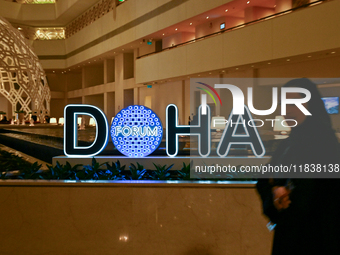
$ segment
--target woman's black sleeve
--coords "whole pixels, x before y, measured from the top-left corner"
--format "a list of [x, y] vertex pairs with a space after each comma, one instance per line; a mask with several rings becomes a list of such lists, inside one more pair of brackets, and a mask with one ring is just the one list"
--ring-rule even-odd
[[274, 206], [273, 201], [272, 186], [269, 182], [269, 179], [259, 179], [256, 185], [257, 190], [261, 198], [262, 202], [263, 213], [269, 218], [272, 222], [277, 223], [278, 217], [278, 212]]

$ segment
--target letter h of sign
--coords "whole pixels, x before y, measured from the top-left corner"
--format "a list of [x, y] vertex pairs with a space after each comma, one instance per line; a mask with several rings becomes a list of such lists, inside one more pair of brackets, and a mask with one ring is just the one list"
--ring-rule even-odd
[[[198, 151], [201, 157], [205, 157], [209, 156], [210, 152], [210, 107], [207, 105], [203, 106], [201, 105], [198, 110], [198, 125], [178, 125], [178, 110], [176, 105], [171, 104], [167, 106], [166, 113], [166, 151], [168, 156], [173, 157], [177, 155], [178, 151], [178, 139], [180, 135], [198, 135]], [[202, 107], [206, 107], [206, 111], [202, 113]]]

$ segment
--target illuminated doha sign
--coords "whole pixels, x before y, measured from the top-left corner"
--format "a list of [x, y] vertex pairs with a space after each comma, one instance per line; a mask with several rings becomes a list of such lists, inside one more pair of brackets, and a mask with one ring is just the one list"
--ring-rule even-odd
[[[155, 151], [160, 144], [163, 136], [163, 131], [161, 123], [157, 115], [149, 108], [135, 105], [121, 110], [115, 117], [112, 123], [110, 132], [113, 143], [118, 150], [127, 157], [143, 157], [148, 155]], [[91, 157], [101, 152], [107, 145], [109, 132], [107, 119], [104, 114], [99, 108], [89, 105], [66, 105], [64, 112], [65, 116], [64, 131], [64, 151], [65, 155], [75, 157]], [[199, 106], [198, 121], [198, 125], [178, 125], [178, 110], [176, 105], [170, 104], [166, 110], [166, 151], [168, 156], [173, 157], [178, 154], [178, 139], [180, 135], [197, 135], [199, 143], [198, 148], [199, 153], [202, 157], [206, 157], [210, 155], [210, 146], [211, 142], [210, 131], [210, 109], [207, 105], [205, 111], [201, 111], [203, 106]], [[224, 132], [217, 150], [218, 155], [222, 157], [227, 155], [232, 144], [250, 144], [255, 155], [259, 157], [264, 156], [265, 150], [260, 137], [255, 126], [249, 127], [244, 127], [247, 134], [243, 135], [235, 134], [238, 125], [244, 121], [248, 122], [252, 120], [249, 110], [247, 107], [244, 115], [235, 115], [231, 113], [227, 126]], [[94, 142], [89, 146], [78, 146], [77, 134], [78, 130], [77, 119], [79, 115], [88, 115], [96, 121], [96, 133]], [[237, 125], [232, 125], [233, 121]]]
[[[99, 108], [89, 105], [74, 104], [76, 105], [67, 105], [64, 110], [64, 151], [65, 155], [75, 157], [91, 157], [101, 152], [107, 145], [109, 133], [116, 148], [124, 155], [130, 157], [143, 157], [148, 155], [157, 149], [162, 140], [163, 130], [161, 122], [158, 116], [150, 109], [144, 106], [134, 105], [121, 110], [115, 117], [112, 123], [110, 132], [109, 132], [108, 123], [104, 113]], [[217, 154], [221, 157], [226, 157], [228, 154], [232, 145], [250, 145], [255, 156], [260, 157], [264, 156], [265, 149], [254, 122], [262, 120], [254, 120], [251, 115], [251, 112], [258, 115], [267, 115], [273, 113], [277, 106], [277, 88], [273, 88], [273, 102], [272, 107], [268, 110], [257, 110], [253, 107], [252, 98], [252, 90], [248, 87], [248, 107], [244, 105], [244, 97], [242, 91], [237, 87], [233, 85], [223, 84], [215, 84], [215, 88], [226, 88], [230, 90], [233, 96], [233, 109], [229, 117], [228, 121], [224, 121], [226, 126], [216, 150]], [[202, 103], [198, 110], [198, 123], [195, 125], [178, 125], [178, 110], [176, 105], [172, 104], [168, 105], [166, 109], [166, 152], [168, 156], [175, 157], [178, 153], [178, 139], [180, 135], [194, 136], [198, 136], [198, 151], [201, 157], [209, 157], [211, 150], [211, 123], [210, 109], [206, 102], [206, 94], [202, 94]], [[288, 87], [281, 90], [281, 105], [282, 115], [285, 115], [286, 107], [287, 104], [294, 104], [306, 115], [311, 115], [308, 111], [302, 104], [308, 102], [311, 97], [310, 93], [307, 89]], [[96, 122], [96, 134], [94, 142], [89, 146], [78, 146], [77, 132], [78, 130], [77, 119], [78, 115], [87, 115], [93, 118]], [[307, 97], [296, 99], [286, 99], [286, 93], [303, 93]], [[236, 131], [242, 124], [244, 132], [240, 134]], [[273, 124], [276, 119], [269, 119]]]

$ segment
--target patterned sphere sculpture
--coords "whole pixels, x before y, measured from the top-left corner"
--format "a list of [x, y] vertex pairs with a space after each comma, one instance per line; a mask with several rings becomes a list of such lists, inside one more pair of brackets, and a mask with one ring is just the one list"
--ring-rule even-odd
[[118, 150], [123, 154], [129, 157], [144, 157], [150, 154], [156, 150], [162, 141], [163, 131], [161, 122], [158, 116], [150, 109], [144, 106], [138, 105], [133, 105], [123, 109], [117, 114], [113, 120], [111, 127], [111, 135], [113, 143]]
[[45, 115], [49, 115], [51, 94], [46, 78], [45, 73], [37, 57], [31, 48], [26, 42], [26, 40], [20, 32], [4, 19], [0, 16], [0, 93], [11, 103], [13, 112], [16, 111], [25, 111], [26, 117], [31, 112], [35, 115], [39, 116], [41, 121]]

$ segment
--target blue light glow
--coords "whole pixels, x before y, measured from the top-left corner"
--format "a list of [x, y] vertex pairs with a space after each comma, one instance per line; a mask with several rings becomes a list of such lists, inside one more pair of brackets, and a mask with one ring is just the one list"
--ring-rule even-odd
[[161, 122], [157, 115], [150, 109], [144, 106], [136, 105], [122, 109], [113, 120], [110, 131], [113, 143], [118, 150], [123, 154], [129, 157], [144, 157], [150, 154], [157, 149], [161, 142], [163, 134], [163, 130]]

